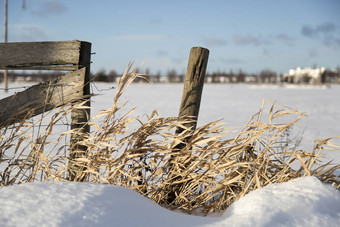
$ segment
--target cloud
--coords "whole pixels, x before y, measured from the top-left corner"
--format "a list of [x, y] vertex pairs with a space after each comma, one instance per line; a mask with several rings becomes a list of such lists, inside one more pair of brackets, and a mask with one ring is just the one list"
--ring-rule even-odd
[[340, 46], [340, 38], [330, 37], [326, 37], [328, 38], [324, 38], [322, 41], [322, 42], [324, 45], [329, 47], [334, 46]]
[[204, 38], [203, 41], [204, 45], [212, 47], [210, 46], [223, 46], [227, 44], [226, 40], [212, 37], [208, 37], [210, 38]]
[[166, 38], [167, 36], [160, 34], [126, 34], [124, 35], [116, 35], [109, 37], [112, 39], [117, 40], [130, 41], [145, 40], [143, 41], [150, 40], [160, 40]]
[[302, 35], [306, 37], [320, 40], [323, 44], [327, 46], [340, 45], [340, 37], [337, 37], [336, 30], [336, 26], [332, 23], [329, 22], [315, 26], [306, 25], [302, 26], [301, 31]]
[[45, 3], [44, 8], [45, 11], [49, 13], [57, 14], [61, 14], [65, 12], [66, 10], [67, 12], [67, 7], [63, 4], [58, 1], [53, 1], [51, 2]]
[[279, 33], [281, 34], [278, 34], [275, 38], [279, 41], [288, 45], [292, 45], [295, 40], [294, 38], [284, 33]]
[[306, 25], [302, 27], [301, 31], [303, 35], [308, 37], [312, 37], [314, 36], [316, 32], [311, 26]]
[[248, 34], [249, 35], [235, 35], [233, 36], [233, 40], [236, 45], [241, 45], [239, 46], [246, 45], [254, 45], [256, 46], [261, 45], [265, 45], [270, 44], [270, 42], [264, 39], [253, 36]]
[[52, 14], [53, 15], [58, 15], [62, 14], [67, 11], [67, 7], [64, 4], [57, 0], [52, 0], [54, 1], [50, 1], [46, 2], [40, 6], [38, 10], [32, 12], [36, 15], [41, 16], [47, 16]]
[[301, 31], [304, 36], [311, 37], [322, 36], [326, 36], [331, 34], [335, 32], [336, 30], [335, 25], [332, 23], [326, 23], [313, 27], [309, 25], [304, 25], [301, 30]]
[[268, 35], [265, 37], [260, 37], [252, 35], [246, 34], [248, 35], [234, 35], [233, 37], [233, 41], [236, 45], [243, 46], [249, 45], [258, 46], [266, 46], [275, 43], [279, 42], [290, 46], [294, 44], [295, 39], [292, 37], [284, 33], [280, 33], [276, 35]]
[[48, 36], [49, 32], [43, 27], [39, 25], [31, 24], [10, 24], [9, 26], [10, 34], [9, 32], [10, 38], [9, 36], [10, 41], [33, 41], [46, 40]]

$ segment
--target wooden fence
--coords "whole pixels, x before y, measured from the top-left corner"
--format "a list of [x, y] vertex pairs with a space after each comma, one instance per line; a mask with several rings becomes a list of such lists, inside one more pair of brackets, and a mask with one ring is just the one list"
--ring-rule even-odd
[[[28, 117], [32, 117], [68, 103], [84, 101], [86, 107], [90, 107], [90, 69], [91, 43], [80, 41], [65, 41], [63, 42], [40, 42], [12, 43], [0, 44], [0, 69], [51, 70], [66, 70], [71, 72], [59, 77], [54, 80], [38, 84], [24, 91], [0, 100], [0, 128], [6, 127], [14, 123], [19, 122]], [[209, 50], [199, 47], [193, 47], [190, 53], [187, 71], [185, 79], [182, 100], [179, 115], [180, 118], [185, 117], [192, 117], [192, 121], [184, 125], [184, 128], [178, 126], [176, 133], [178, 134], [186, 130], [194, 131], [196, 127], [208, 58], [209, 54]], [[68, 180], [73, 181], [86, 181], [87, 176], [83, 174], [76, 174], [85, 170], [85, 167], [79, 166], [74, 160], [78, 158], [87, 156], [87, 147], [80, 142], [89, 136], [90, 130], [88, 123], [90, 116], [90, 109], [82, 107], [73, 109], [71, 115], [71, 128], [73, 132], [70, 139], [71, 152], [69, 153]], [[185, 142], [180, 144], [175, 147], [175, 151], [181, 150]], [[190, 136], [186, 139], [190, 140]]]
[[[34, 116], [71, 102], [85, 102], [85, 106], [90, 107], [90, 83], [91, 43], [82, 41], [73, 41], [47, 42], [36, 42], [0, 43], [0, 69], [25, 70], [61, 70], [70, 72], [53, 80], [33, 86], [24, 91], [0, 100], [0, 128], [6, 127], [14, 123], [22, 121], [25, 118]], [[90, 116], [90, 108], [75, 108], [71, 114], [71, 127], [74, 131], [71, 135], [71, 151], [69, 155], [70, 160], [68, 172], [68, 179], [82, 181], [86, 179], [75, 179], [76, 173], [83, 170], [83, 167], [77, 166], [72, 160], [86, 155], [86, 147], [78, 145], [80, 140], [84, 139], [89, 134], [90, 130], [88, 123]]]

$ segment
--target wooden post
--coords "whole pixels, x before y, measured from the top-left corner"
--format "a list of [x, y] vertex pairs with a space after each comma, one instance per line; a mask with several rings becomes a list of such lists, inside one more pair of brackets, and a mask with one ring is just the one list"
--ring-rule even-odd
[[[6, 0], [4, 2], [5, 13], [4, 11], [4, 43], [7, 43], [8, 39], [8, 26], [7, 28], [8, 22], [8, 1]], [[4, 80], [5, 88], [5, 92], [8, 92], [8, 79], [7, 70], [4, 70]]]
[[[189, 60], [188, 64], [187, 71], [184, 83], [184, 86], [182, 98], [179, 115], [180, 118], [187, 117], [192, 117], [192, 121], [184, 126], [188, 127], [192, 131], [196, 129], [197, 122], [199, 111], [205, 76], [208, 59], [209, 54], [209, 50], [201, 47], [193, 47], [190, 52]], [[177, 134], [181, 133], [185, 129], [178, 127], [176, 131]]]
[[85, 145], [79, 144], [80, 141], [84, 141], [89, 135], [90, 131], [90, 127], [88, 123], [90, 116], [90, 75], [91, 53], [91, 43], [85, 42], [81, 42], [80, 56], [79, 63], [79, 68], [86, 67], [85, 76], [85, 81], [83, 90], [83, 94], [86, 98], [87, 101], [84, 106], [89, 108], [76, 108], [72, 111], [71, 116], [71, 129], [75, 131], [71, 135], [71, 151], [69, 157], [70, 162], [68, 168], [68, 174], [67, 178], [71, 181], [86, 181], [88, 175], [83, 173], [86, 168], [78, 163], [75, 159], [87, 156], [87, 148]]
[[[72, 181], [83, 181], [87, 179], [86, 174], [82, 174], [86, 168], [79, 163], [76, 159], [87, 155], [87, 148], [82, 142], [89, 136], [90, 130], [88, 122], [90, 118], [90, 84], [91, 43], [75, 40], [73, 41], [45, 42], [28, 42], [6, 43], [0, 43], [0, 69], [13, 69], [36, 70], [62, 70], [73, 71], [81, 69], [85, 73], [83, 86], [81, 89], [81, 99], [78, 101], [85, 101], [85, 106], [73, 110], [71, 114], [71, 129], [73, 129], [70, 141], [71, 151], [69, 155], [70, 162], [68, 168], [67, 178]], [[3, 114], [5, 107], [0, 106], [0, 114]]]
[[[190, 52], [189, 61], [185, 78], [182, 98], [179, 115], [180, 118], [190, 118], [190, 122], [183, 125], [185, 128], [179, 126], [176, 130], [176, 134], [182, 133], [186, 128], [192, 132], [196, 129], [200, 105], [204, 82], [205, 76], [209, 53], [209, 50], [201, 47], [193, 47]], [[170, 204], [176, 199], [177, 194], [179, 194], [181, 189], [184, 184], [182, 183], [170, 185], [168, 193], [167, 203]], [[191, 136], [187, 136], [189, 137], [184, 138], [184, 141], [175, 146], [173, 150], [174, 152], [178, 152], [186, 146], [186, 142], [190, 140]], [[169, 177], [175, 181], [180, 181], [181, 179], [180, 175], [175, 176], [169, 171]], [[171, 166], [170, 169], [171, 172]]]

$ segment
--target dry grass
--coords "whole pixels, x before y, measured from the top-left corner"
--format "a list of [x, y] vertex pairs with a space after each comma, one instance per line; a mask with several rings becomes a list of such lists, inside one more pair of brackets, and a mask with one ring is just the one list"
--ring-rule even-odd
[[[213, 122], [197, 128], [193, 133], [186, 131], [176, 136], [174, 132], [177, 127], [185, 125], [191, 118], [179, 119], [175, 117], [160, 118], [155, 111], [143, 122], [139, 119], [130, 117], [133, 110], [123, 112], [124, 104], [119, 103], [119, 98], [128, 86], [138, 75], [130, 70], [130, 65], [119, 82], [111, 108], [102, 111], [90, 121], [92, 132], [81, 145], [86, 145], [88, 156], [70, 160], [66, 157], [72, 149], [68, 139], [72, 129], [56, 136], [55, 126], [66, 121], [72, 108], [80, 108], [81, 104], [57, 109], [40, 118], [23, 122], [1, 129], [0, 144], [0, 185], [4, 186], [35, 181], [66, 181], [69, 162], [86, 167], [84, 171], [77, 173], [76, 179], [81, 179], [86, 175], [88, 182], [119, 185], [133, 189], [161, 205], [185, 210], [189, 212], [199, 208], [206, 212], [226, 209], [229, 205], [249, 192], [273, 183], [285, 182], [298, 177], [307, 176], [315, 176], [324, 182], [340, 187], [340, 178], [334, 173], [340, 166], [329, 163], [323, 165], [319, 164], [324, 149], [336, 149], [340, 148], [329, 139], [316, 141], [314, 148], [311, 152], [297, 149], [288, 138], [289, 129], [306, 115], [293, 109], [265, 100], [260, 110], [243, 128], [240, 134], [232, 139], [224, 139], [228, 131], [220, 121]], [[134, 121], [140, 121], [140, 127], [132, 131], [128, 127]], [[185, 141], [185, 146], [179, 150], [175, 149], [176, 145]], [[168, 200], [171, 193], [176, 195], [176, 200]], [[41, 127], [41, 123], [48, 121], [45, 128]], [[93, 123], [94, 118], [101, 124]], [[36, 131], [32, 137], [32, 130]]]

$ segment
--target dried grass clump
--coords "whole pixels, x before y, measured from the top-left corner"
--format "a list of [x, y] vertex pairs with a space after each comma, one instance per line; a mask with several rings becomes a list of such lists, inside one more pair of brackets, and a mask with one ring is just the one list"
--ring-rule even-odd
[[[328, 139], [316, 141], [313, 151], [297, 150], [295, 145], [287, 136], [292, 126], [306, 115], [290, 108], [265, 100], [261, 108], [242, 129], [240, 134], [232, 139], [224, 139], [228, 131], [220, 121], [212, 122], [198, 128], [193, 132], [187, 130], [177, 135], [175, 133], [176, 127], [185, 127], [190, 118], [179, 119], [175, 117], [160, 118], [155, 111], [145, 120], [131, 117], [132, 111], [122, 112], [123, 105], [118, 102], [120, 97], [131, 82], [140, 75], [130, 71], [130, 65], [119, 82], [112, 107], [102, 111], [89, 122], [93, 131], [81, 144], [87, 147], [87, 156], [69, 160], [68, 155], [72, 148], [67, 138], [73, 130], [65, 131], [55, 139], [54, 126], [65, 122], [72, 109], [82, 106], [69, 106], [52, 111], [48, 125], [34, 137], [31, 131], [44, 120], [26, 121], [1, 130], [0, 143], [1, 174], [0, 179], [1, 186], [37, 181], [66, 181], [69, 162], [85, 167], [83, 171], [77, 172], [76, 179], [86, 178], [88, 182], [118, 185], [131, 188], [159, 204], [172, 208], [182, 209], [188, 212], [198, 209], [208, 212], [224, 210], [232, 203], [249, 192], [273, 183], [279, 183], [303, 176], [315, 176], [324, 182], [331, 183], [340, 189], [340, 178], [334, 173], [340, 166], [329, 163], [319, 165], [323, 149], [338, 149], [339, 147]], [[131, 132], [128, 128], [133, 121], [139, 121], [140, 126]], [[94, 123], [94, 118], [101, 123]], [[184, 145], [178, 149], [178, 144]]]

